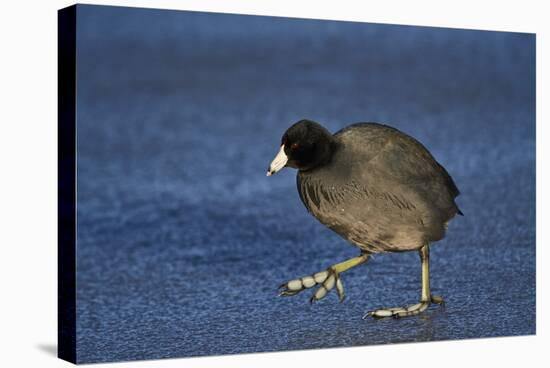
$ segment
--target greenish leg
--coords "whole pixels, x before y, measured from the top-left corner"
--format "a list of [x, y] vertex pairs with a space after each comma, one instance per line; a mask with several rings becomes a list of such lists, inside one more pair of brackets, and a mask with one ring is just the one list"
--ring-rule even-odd
[[444, 303], [443, 299], [439, 296], [431, 295], [430, 288], [429, 263], [429, 247], [426, 243], [419, 251], [421, 261], [422, 279], [422, 288], [420, 302], [409, 306], [390, 308], [383, 308], [368, 312], [363, 318], [370, 316], [377, 318], [390, 317], [398, 318], [417, 315], [425, 311], [431, 303], [443, 305]]
[[368, 259], [368, 254], [361, 254], [361, 255], [331, 266], [324, 271], [319, 272], [312, 275], [303, 277], [286, 282], [279, 287], [281, 290], [279, 294], [281, 296], [294, 296], [302, 291], [313, 287], [319, 285], [319, 287], [309, 301], [312, 303], [323, 298], [335, 287], [340, 301], [341, 303], [344, 299], [345, 295], [343, 285], [340, 274], [352, 268], [365, 263]]

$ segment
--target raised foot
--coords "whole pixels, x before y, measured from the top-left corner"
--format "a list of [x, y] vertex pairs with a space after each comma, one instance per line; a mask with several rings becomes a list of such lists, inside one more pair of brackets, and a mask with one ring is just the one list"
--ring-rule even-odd
[[342, 281], [339, 273], [330, 266], [327, 270], [286, 282], [279, 287], [279, 296], [294, 296], [302, 291], [313, 287], [319, 285], [317, 290], [310, 299], [311, 304], [312, 303], [323, 298], [335, 287], [340, 301], [341, 303], [343, 301], [345, 296]]
[[412, 305], [403, 307], [387, 308], [379, 309], [372, 311], [367, 312], [363, 317], [364, 320], [369, 317], [380, 318], [384, 318], [389, 317], [398, 318], [412, 316], [417, 315], [423, 312], [428, 308], [430, 304], [435, 304], [444, 305], [444, 301], [442, 297], [438, 296], [432, 295], [430, 301], [426, 301], [422, 302]]

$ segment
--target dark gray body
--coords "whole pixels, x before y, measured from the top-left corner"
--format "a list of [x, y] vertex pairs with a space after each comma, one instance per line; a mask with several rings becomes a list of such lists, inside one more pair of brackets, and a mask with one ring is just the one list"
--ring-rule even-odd
[[337, 146], [330, 162], [311, 170], [297, 172], [297, 184], [301, 199], [308, 210], [322, 223], [367, 253], [406, 251], [418, 249], [425, 244], [442, 239], [445, 234], [447, 222], [460, 211], [454, 201], [459, 192], [452, 179], [446, 171], [433, 157], [426, 148], [413, 138], [391, 127], [375, 123], [360, 123], [349, 126], [334, 134]]

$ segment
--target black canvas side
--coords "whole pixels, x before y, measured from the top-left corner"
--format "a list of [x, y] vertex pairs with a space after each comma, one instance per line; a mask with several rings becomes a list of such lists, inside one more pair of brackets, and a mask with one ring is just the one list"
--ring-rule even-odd
[[58, 357], [76, 364], [76, 174], [76, 39], [76, 5], [58, 10]]

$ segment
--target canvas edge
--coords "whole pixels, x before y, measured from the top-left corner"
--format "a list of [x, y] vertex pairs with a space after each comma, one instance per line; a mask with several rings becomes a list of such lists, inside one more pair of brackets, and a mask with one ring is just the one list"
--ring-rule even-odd
[[76, 4], [75, 5], [58, 10], [58, 175], [58, 354], [59, 358], [76, 364], [77, 360], [76, 353]]

